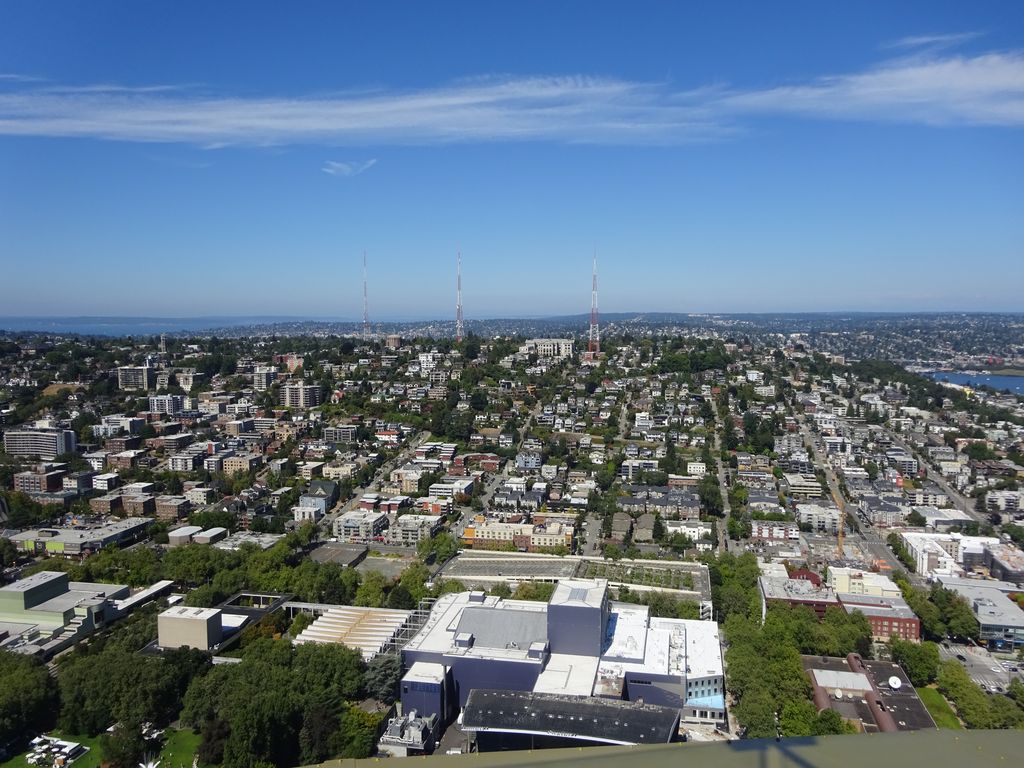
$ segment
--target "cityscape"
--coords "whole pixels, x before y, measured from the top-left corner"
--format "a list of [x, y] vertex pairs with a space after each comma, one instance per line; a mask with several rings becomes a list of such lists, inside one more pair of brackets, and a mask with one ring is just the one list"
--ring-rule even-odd
[[842, 765], [851, 762], [1007, 765], [1024, 747], [1024, 268], [1021, 240], [1024, 20], [1018, 7], [912, 3], [888, 15], [876, 8], [795, 10], [736, 4], [760, 32], [741, 30], [725, 9], [568, 2], [557, 7], [316, 3], [293, 12], [268, 4], [13, 4], [0, 9], [0, 533], [0, 768], [338, 768], [390, 760], [482, 765]]

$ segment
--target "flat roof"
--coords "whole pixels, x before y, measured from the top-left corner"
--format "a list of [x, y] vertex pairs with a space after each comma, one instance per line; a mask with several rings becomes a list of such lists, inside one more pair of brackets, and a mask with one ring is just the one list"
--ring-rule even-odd
[[205, 621], [221, 614], [220, 609], [183, 606], [174, 606], [163, 611], [159, 616], [160, 617], [201, 620]]
[[[480, 593], [462, 592], [440, 596], [435, 603], [426, 622], [404, 648], [408, 650], [437, 653], [464, 652], [455, 646], [455, 637], [459, 632], [474, 631], [467, 626], [460, 629], [463, 613], [468, 607], [493, 609], [496, 613], [480, 620], [484, 632], [489, 632], [488, 623], [512, 624], [518, 620], [530, 621], [532, 627], [538, 614], [545, 619], [545, 636], [547, 604], [541, 602], [508, 600], [490, 596], [484, 596]], [[528, 644], [518, 648], [504, 648], [504, 641], [499, 647], [488, 647], [484, 644], [491, 640], [482, 640], [478, 652], [470, 648], [467, 655], [482, 655], [506, 658], [526, 658], [529, 650]]]
[[942, 586], [958, 593], [970, 603], [980, 624], [997, 624], [1005, 627], [1024, 628], [1024, 612], [1017, 603], [1010, 599], [1001, 585], [1006, 582], [946, 578], [941, 576], [938, 579]]
[[[88, 528], [73, 528], [51, 527], [41, 528], [24, 531], [11, 537], [10, 541], [33, 541], [40, 539], [47, 541], [76, 542], [88, 542], [100, 540], [146, 526], [153, 522], [153, 518], [132, 517], [120, 520], [115, 520], [102, 525]], [[55, 532], [55, 535], [40, 535], [44, 532]]]
[[830, 589], [823, 587], [817, 587], [808, 580], [760, 576], [759, 581], [763, 593], [766, 599], [792, 600], [820, 602], [838, 605], [838, 601], [834, 592]]
[[16, 593], [21, 592], [25, 592], [40, 586], [62, 579], [67, 579], [67, 574], [63, 572], [51, 571], [41, 571], [25, 577], [1, 588], [0, 592]]
[[611, 744], [668, 743], [678, 732], [679, 709], [596, 698], [568, 696], [532, 692], [474, 689], [469, 694], [463, 716], [463, 730], [558, 735]]
[[463, 609], [455, 631], [456, 636], [466, 634], [473, 635], [473, 647], [501, 649], [509, 648], [526, 650], [535, 642], [547, 642], [547, 612], [534, 610], [508, 610], [500, 603], [494, 606], [468, 605]]
[[579, 563], [577, 561], [555, 556], [547, 557], [523, 557], [521, 553], [477, 552], [470, 550], [460, 553], [445, 566], [442, 573], [444, 578], [458, 580], [469, 585], [481, 583], [489, 584], [498, 582], [542, 580], [552, 581], [572, 578], [576, 573]]
[[411, 665], [403, 677], [402, 681], [442, 684], [445, 677], [445, 669], [444, 665], [437, 663], [418, 661]]
[[868, 595], [845, 593], [838, 593], [837, 596], [844, 607], [849, 610], [858, 610], [868, 616], [892, 617], [904, 619], [913, 619], [917, 616], [901, 597], [883, 597]]
[[334, 562], [347, 565], [368, 552], [368, 548], [364, 545], [328, 541], [321, 544], [311, 551], [310, 558], [315, 561], [321, 563]]
[[265, 550], [270, 548], [285, 538], [286, 534], [261, 533], [250, 531], [237, 531], [211, 546], [215, 548], [228, 551], [236, 550], [247, 544], [256, 546]]
[[565, 579], [559, 581], [549, 601], [549, 605], [556, 606], [568, 606], [598, 608], [602, 607], [607, 591], [607, 581], [602, 579], [594, 580]]
[[850, 691], [859, 692], [865, 692], [873, 689], [871, 682], [865, 674], [848, 671], [812, 668], [808, 671], [816, 683], [828, 691], [841, 690], [845, 693]]
[[544, 670], [538, 677], [533, 689], [534, 693], [559, 694], [573, 696], [588, 696], [592, 694], [600, 660], [596, 657], [565, 654], [551, 654]]
[[605, 675], [623, 676], [628, 672], [643, 672], [692, 678], [715, 677], [723, 675], [723, 664], [719, 628], [716, 622], [648, 617], [646, 607], [613, 602], [609, 624], [610, 642], [602, 655], [599, 672]]

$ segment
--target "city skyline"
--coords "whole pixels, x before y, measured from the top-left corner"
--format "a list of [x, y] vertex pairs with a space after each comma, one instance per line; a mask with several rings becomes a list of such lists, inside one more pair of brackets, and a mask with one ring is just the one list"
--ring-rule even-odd
[[0, 9], [0, 255], [8, 270], [0, 292], [5, 315], [186, 316], [281, 315], [359, 320], [362, 298], [360, 259], [367, 252], [371, 321], [455, 317], [454, 258], [461, 251], [465, 318], [586, 315], [593, 249], [601, 256], [601, 312], [1020, 311], [1024, 168], [1024, 11], [1010, 3], [971, 8], [954, 3], [903, 4], [899, 9], [804, 9], [788, 12], [740, 3], [714, 12], [647, 4], [625, 16], [615, 4], [496, 7], [313, 6], [301, 17], [265, 4], [180, 5], [166, 18], [155, 4], [72, 6], [15, 2]]

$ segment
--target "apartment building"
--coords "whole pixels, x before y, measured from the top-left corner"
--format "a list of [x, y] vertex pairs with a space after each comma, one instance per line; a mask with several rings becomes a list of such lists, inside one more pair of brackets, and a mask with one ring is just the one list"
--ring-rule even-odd
[[387, 514], [376, 510], [365, 509], [355, 509], [340, 515], [334, 522], [334, 535], [343, 541], [365, 543], [375, 540], [390, 526]]
[[322, 403], [320, 386], [299, 381], [288, 383], [281, 387], [281, 404], [287, 408], [305, 409], [312, 408]]
[[37, 456], [43, 459], [51, 460], [60, 455], [75, 452], [77, 448], [77, 439], [75, 434], [72, 430], [44, 427], [39, 428], [17, 429], [10, 430], [4, 433], [4, 450], [8, 455], [17, 456]]
[[117, 368], [119, 389], [127, 391], [144, 391], [156, 388], [156, 369], [146, 365], [144, 366], [121, 366]]

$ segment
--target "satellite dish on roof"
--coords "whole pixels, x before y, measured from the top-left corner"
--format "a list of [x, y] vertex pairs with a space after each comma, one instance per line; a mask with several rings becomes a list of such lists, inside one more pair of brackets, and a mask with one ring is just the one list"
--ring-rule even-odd
[[843, 695], [843, 691], [841, 689], [837, 688], [838, 689], [835, 689], [834, 693], [836, 700], [842, 700]]
[[893, 676], [889, 678], [888, 682], [891, 689], [896, 690], [900, 689], [902, 685], [901, 679], [897, 676]]

